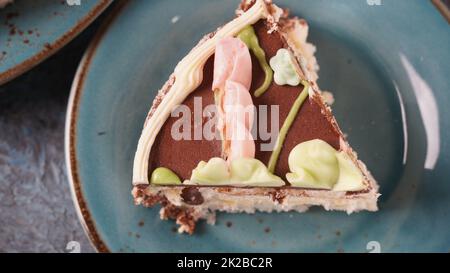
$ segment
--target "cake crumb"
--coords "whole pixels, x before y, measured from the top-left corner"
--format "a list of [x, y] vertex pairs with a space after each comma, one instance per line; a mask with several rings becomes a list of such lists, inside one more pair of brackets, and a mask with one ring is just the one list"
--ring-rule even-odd
[[177, 16], [172, 17], [171, 22], [173, 24], [177, 23], [179, 21], [180, 17], [180, 16], [177, 15]]
[[322, 96], [326, 104], [328, 104], [330, 107], [333, 103], [334, 105], [335, 100], [333, 94], [331, 92], [327, 91], [322, 91]]

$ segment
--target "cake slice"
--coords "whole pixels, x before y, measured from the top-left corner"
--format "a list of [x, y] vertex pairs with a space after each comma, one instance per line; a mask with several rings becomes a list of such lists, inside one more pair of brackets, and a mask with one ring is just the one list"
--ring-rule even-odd
[[293, 211], [304, 212], [311, 206], [321, 206], [328, 210], [338, 210], [350, 213], [364, 210], [377, 211], [378, 185], [346, 140], [322, 95], [316, 82], [318, 67], [314, 54], [315, 47], [307, 42], [308, 26], [305, 20], [290, 17], [287, 11], [266, 0], [242, 1], [237, 11], [237, 17], [216, 31], [205, 36], [178, 65], [155, 99], [145, 122], [134, 159], [132, 194], [136, 205], [150, 206], [162, 205], [160, 212], [161, 219], [175, 219], [181, 232], [193, 233], [198, 219], [204, 219], [214, 224], [216, 211], [253, 213], [257, 211], [272, 212]]

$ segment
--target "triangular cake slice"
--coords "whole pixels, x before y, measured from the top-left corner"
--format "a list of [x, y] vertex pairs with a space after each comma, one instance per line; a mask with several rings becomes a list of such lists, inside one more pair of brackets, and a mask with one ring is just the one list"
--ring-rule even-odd
[[237, 17], [213, 33], [206, 35], [199, 43], [177, 66], [167, 82], [162, 88], [153, 103], [140, 138], [134, 161], [132, 194], [137, 205], [150, 206], [161, 204], [161, 219], [175, 219], [181, 232], [193, 233], [198, 219], [205, 219], [210, 223], [214, 223], [216, 211], [253, 213], [257, 211], [273, 212], [290, 211], [304, 212], [311, 206], [322, 206], [327, 210], [340, 210], [349, 213], [364, 210], [377, 211], [378, 186], [362, 162], [358, 160], [340, 129], [316, 82], [318, 66], [314, 55], [315, 47], [307, 42], [308, 28], [306, 21], [296, 18], [290, 18], [287, 11], [266, 0], [251, 0], [242, 2], [237, 12]]

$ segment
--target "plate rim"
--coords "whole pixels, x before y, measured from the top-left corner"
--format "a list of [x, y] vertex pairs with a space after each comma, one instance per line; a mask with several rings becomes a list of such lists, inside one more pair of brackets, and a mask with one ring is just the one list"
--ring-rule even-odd
[[58, 38], [50, 43], [48, 47], [43, 48], [32, 56], [26, 59], [20, 63], [15, 65], [11, 67], [5, 71], [0, 73], [0, 86], [12, 80], [28, 71], [36, 66], [57, 52], [72, 40], [92, 23], [114, 0], [100, 0], [92, 9], [88, 11], [87, 15], [79, 19], [77, 23], [65, 32]]
[[69, 186], [72, 199], [78, 218], [91, 244], [97, 252], [107, 253], [111, 251], [97, 230], [96, 226], [89, 210], [83, 194], [81, 181], [78, 170], [78, 161], [76, 149], [76, 132], [79, 110], [80, 99], [82, 95], [85, 81], [87, 75], [93, 58], [98, 47], [112, 24], [129, 1], [121, 1], [118, 5], [114, 6], [112, 11], [102, 23], [97, 32], [94, 36], [84, 54], [79, 64], [71, 87], [65, 119], [64, 142], [65, 161]]

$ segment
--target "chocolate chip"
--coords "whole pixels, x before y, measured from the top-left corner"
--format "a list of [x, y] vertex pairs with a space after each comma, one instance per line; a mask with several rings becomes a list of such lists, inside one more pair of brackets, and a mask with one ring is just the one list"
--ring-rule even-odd
[[197, 187], [187, 187], [182, 190], [181, 196], [183, 200], [186, 204], [193, 205], [199, 205], [203, 203], [204, 202], [204, 198], [203, 197], [199, 191]]

